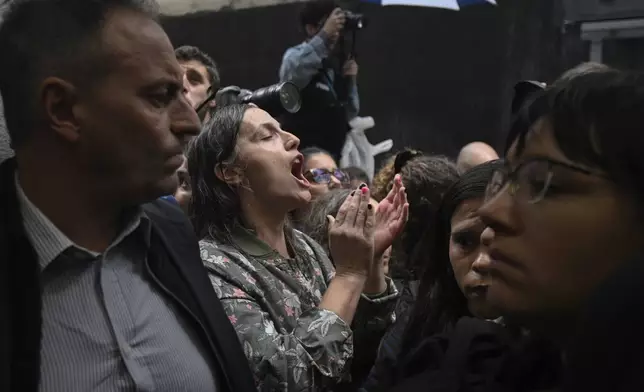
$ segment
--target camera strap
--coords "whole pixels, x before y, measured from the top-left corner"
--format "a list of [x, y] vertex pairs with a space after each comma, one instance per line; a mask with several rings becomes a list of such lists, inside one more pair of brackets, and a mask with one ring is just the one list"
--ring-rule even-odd
[[[350, 98], [348, 88], [347, 81], [342, 81], [338, 80], [338, 71], [327, 62], [325, 62], [324, 67], [318, 72], [320, 72], [325, 83], [331, 91], [334, 101], [341, 106], [345, 106], [348, 102]], [[333, 71], [333, 78], [329, 74], [329, 70]], [[341, 90], [337, 91], [339, 87]], [[346, 89], [346, 91], [342, 90]]]
[[[325, 80], [328, 87], [329, 87], [330, 91], [333, 95], [335, 100], [339, 102], [338, 98], [336, 90], [335, 92], [335, 87], [334, 82], [331, 78], [328, 72], [332, 68], [324, 68], [319, 72], [321, 72]], [[334, 72], [334, 77], [335, 75], [335, 70]]]

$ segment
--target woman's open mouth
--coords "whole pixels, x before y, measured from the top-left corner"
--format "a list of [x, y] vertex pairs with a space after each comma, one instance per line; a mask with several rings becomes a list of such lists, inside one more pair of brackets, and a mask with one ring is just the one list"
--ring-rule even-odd
[[310, 185], [309, 181], [304, 177], [303, 171], [303, 167], [304, 161], [303, 157], [300, 153], [292, 163], [291, 168], [291, 173], [300, 186], [309, 189]]

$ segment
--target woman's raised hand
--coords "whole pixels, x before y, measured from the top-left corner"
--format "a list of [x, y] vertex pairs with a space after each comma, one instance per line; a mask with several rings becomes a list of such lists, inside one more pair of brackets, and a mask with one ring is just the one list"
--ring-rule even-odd
[[379, 257], [391, 246], [394, 240], [402, 231], [408, 219], [408, 212], [409, 206], [404, 186], [401, 177], [398, 173], [394, 179], [394, 183], [392, 188], [386, 198], [381, 201], [378, 205], [375, 217], [374, 239], [375, 243], [374, 248], [374, 254]]
[[341, 207], [335, 218], [328, 216], [329, 222], [329, 244], [332, 257], [336, 266], [336, 275], [342, 275], [349, 274], [367, 277], [372, 269], [374, 250], [375, 211], [370, 203], [370, 191], [367, 186], [363, 184], [349, 195]]

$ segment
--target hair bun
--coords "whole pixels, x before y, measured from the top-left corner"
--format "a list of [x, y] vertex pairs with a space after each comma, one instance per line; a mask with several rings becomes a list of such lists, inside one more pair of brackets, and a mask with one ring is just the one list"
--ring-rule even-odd
[[407, 163], [410, 160], [418, 156], [424, 155], [421, 151], [409, 149], [405, 149], [405, 150], [397, 154], [394, 163], [394, 174], [398, 174]]

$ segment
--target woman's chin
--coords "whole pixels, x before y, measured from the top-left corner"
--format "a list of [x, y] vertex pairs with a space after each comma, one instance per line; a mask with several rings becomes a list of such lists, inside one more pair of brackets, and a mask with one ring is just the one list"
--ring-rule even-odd
[[298, 203], [301, 204], [298, 208], [304, 207], [305, 206], [309, 204], [312, 200], [312, 193], [308, 190], [303, 190], [299, 192], [298, 193]]
[[290, 212], [303, 209], [307, 207], [310, 203], [312, 199], [311, 193], [307, 190], [308, 191], [300, 191], [288, 198], [287, 206], [289, 211]]
[[483, 303], [478, 303], [474, 304], [470, 303], [469, 306], [470, 313], [476, 317], [481, 319], [488, 320], [494, 320], [500, 317], [499, 311], [493, 308], [489, 304]]

